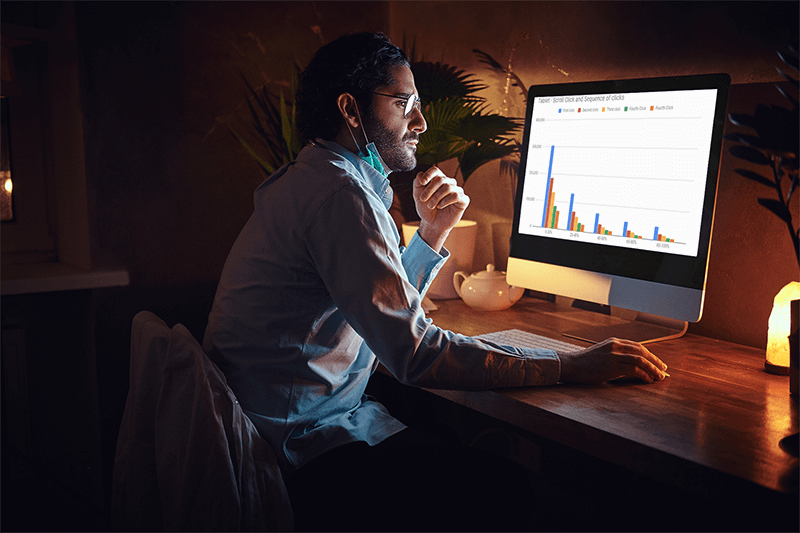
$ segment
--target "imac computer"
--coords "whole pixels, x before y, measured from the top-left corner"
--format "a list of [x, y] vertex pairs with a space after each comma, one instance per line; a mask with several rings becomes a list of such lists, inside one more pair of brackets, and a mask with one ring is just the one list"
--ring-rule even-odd
[[730, 77], [725, 74], [574, 83], [534, 86], [529, 89], [507, 274], [509, 284], [551, 294], [638, 312], [638, 316], [615, 329], [589, 328], [564, 335], [596, 343], [612, 336], [645, 342], [677, 337], [685, 333], [688, 323], [701, 319], [714, 215], [722, 139]]

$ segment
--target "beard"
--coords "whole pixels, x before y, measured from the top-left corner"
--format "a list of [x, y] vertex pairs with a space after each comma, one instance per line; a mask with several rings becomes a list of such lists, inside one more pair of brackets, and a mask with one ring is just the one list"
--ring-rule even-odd
[[391, 171], [411, 171], [417, 166], [416, 151], [416, 146], [410, 146], [406, 142], [420, 139], [416, 132], [408, 131], [400, 138], [374, 116], [368, 116], [364, 122], [365, 129], [378, 150], [380, 156]]

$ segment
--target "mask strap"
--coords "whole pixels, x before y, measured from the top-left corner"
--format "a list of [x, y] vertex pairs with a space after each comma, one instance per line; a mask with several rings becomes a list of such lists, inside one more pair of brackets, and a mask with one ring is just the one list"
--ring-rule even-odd
[[359, 153], [361, 152], [361, 149], [356, 140], [351, 128], [347, 122], [348, 121], [345, 122], [348, 128], [348, 130], [357, 148]]
[[[361, 123], [361, 128], [365, 138], [365, 143], [369, 145], [369, 142], [364, 125], [364, 123], [360, 117], [360, 113], [357, 102], [356, 103], [354, 99], [355, 106], [355, 110], [359, 120], [360, 125]], [[351, 134], [352, 136], [352, 131]]]

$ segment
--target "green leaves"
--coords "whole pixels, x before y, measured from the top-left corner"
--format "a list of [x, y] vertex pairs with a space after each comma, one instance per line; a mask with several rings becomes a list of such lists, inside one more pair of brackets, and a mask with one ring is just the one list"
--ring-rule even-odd
[[[277, 97], [267, 91], [265, 86], [255, 90], [243, 77], [244, 82], [249, 92], [247, 104], [250, 113], [251, 121], [246, 137], [231, 129], [229, 130], [232, 136], [238, 140], [266, 175], [272, 174], [277, 168], [294, 159], [300, 150], [299, 141], [296, 134], [295, 119], [296, 114], [294, 105], [286, 102], [282, 90]], [[296, 87], [297, 75], [292, 77], [292, 95]]]
[[[773, 189], [778, 198], [757, 198], [758, 204], [769, 210], [783, 221], [789, 229], [797, 258], [800, 263], [800, 229], [795, 229], [789, 204], [798, 185], [798, 145], [800, 141], [800, 127], [797, 92], [799, 81], [777, 68], [780, 74], [789, 81], [794, 88], [794, 94], [790, 94], [778, 86], [779, 91], [788, 101], [791, 107], [758, 104], [753, 115], [729, 113], [729, 120], [735, 125], [751, 130], [753, 134], [737, 133], [730, 133], [723, 136], [727, 140], [739, 143], [730, 147], [729, 151], [733, 156], [760, 166], [769, 168], [771, 177], [765, 177], [760, 173], [745, 169], [735, 169], [739, 175]], [[795, 56], [779, 52], [779, 56], [787, 66], [797, 72], [798, 68], [797, 49], [790, 47]], [[789, 181], [788, 191], [784, 194], [785, 186], [781, 184], [787, 177]]]
[[521, 125], [520, 121], [489, 112], [484, 98], [478, 97], [475, 93], [488, 87], [474, 76], [452, 66], [440, 63], [416, 62], [411, 65], [416, 85], [423, 103], [422, 111], [429, 129], [421, 135], [417, 151], [418, 162], [424, 164], [436, 164], [451, 158], [457, 158], [464, 183], [481, 166], [487, 162], [505, 157], [518, 151], [518, 145], [510, 138]]
[[477, 77], [453, 66], [436, 62], [419, 61], [412, 63], [411, 67], [417, 89], [423, 102], [431, 102], [455, 98], [483, 100], [474, 96], [475, 92], [488, 88]]
[[478, 49], [472, 49], [473, 53], [478, 57], [479, 61], [487, 65], [489, 69], [494, 71], [499, 74], [507, 76], [512, 85], [518, 88], [524, 101], [527, 101], [527, 97], [528, 89], [517, 74], [516, 74], [509, 68], [504, 67], [490, 55]]

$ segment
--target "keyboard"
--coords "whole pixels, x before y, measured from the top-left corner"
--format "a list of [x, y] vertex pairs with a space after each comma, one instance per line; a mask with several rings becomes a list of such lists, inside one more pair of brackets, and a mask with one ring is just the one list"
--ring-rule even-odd
[[493, 342], [497, 344], [501, 344], [527, 348], [540, 348], [551, 349], [561, 353], [568, 353], [578, 351], [584, 349], [584, 347], [564, 341], [557, 340], [547, 337], [517, 329], [510, 329], [476, 336], [476, 338]]

